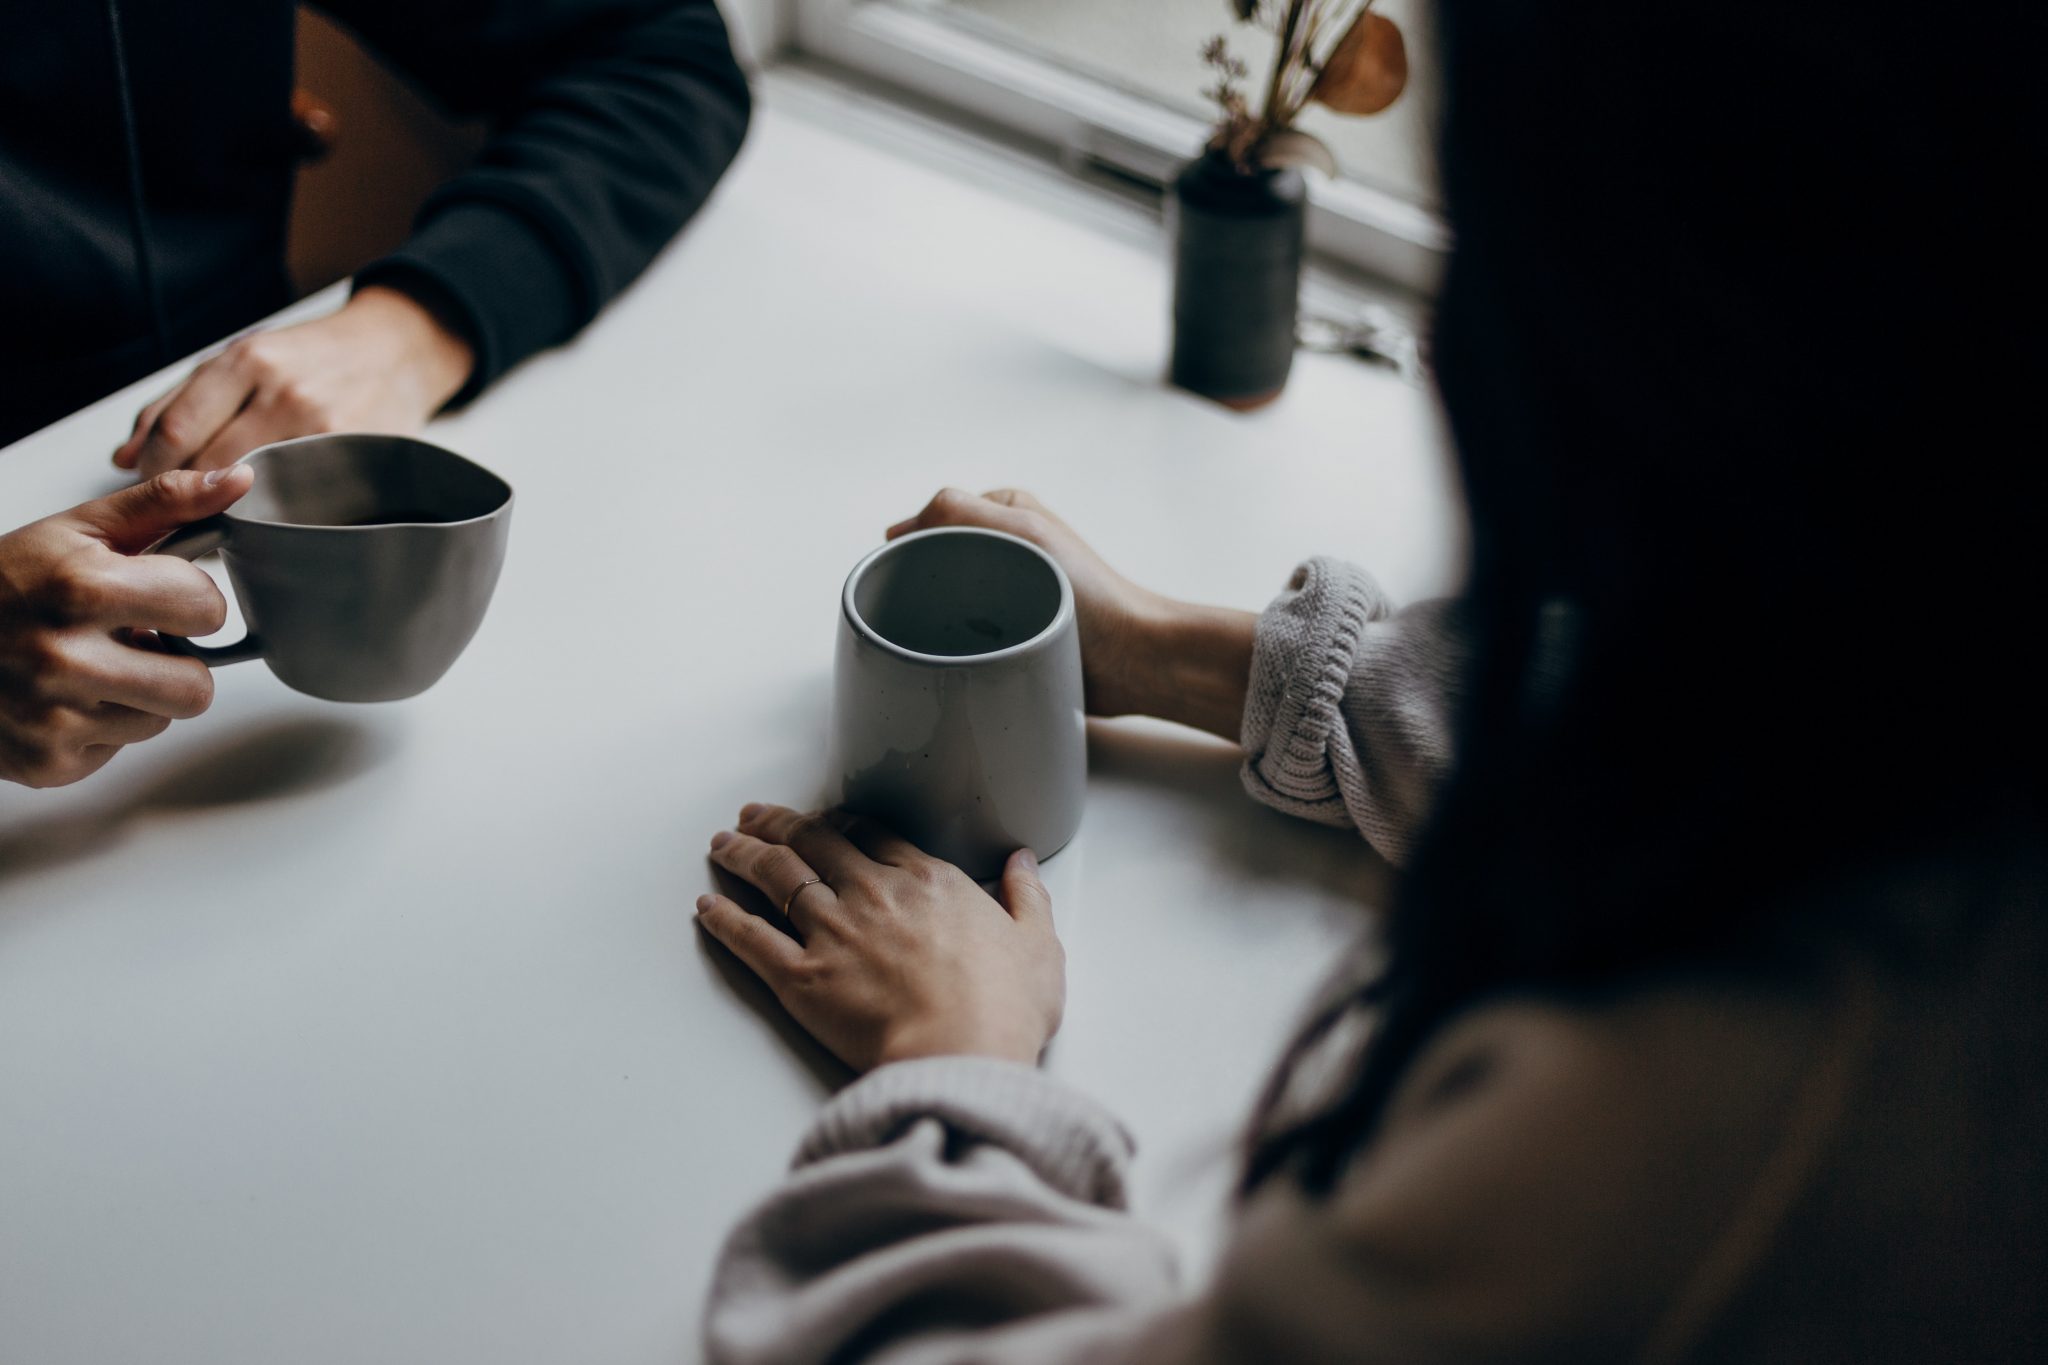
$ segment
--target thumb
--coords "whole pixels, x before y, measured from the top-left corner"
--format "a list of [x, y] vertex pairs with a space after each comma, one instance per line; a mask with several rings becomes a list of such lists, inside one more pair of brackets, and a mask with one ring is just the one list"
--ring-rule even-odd
[[1020, 848], [1011, 854], [1005, 865], [1001, 879], [1002, 901], [1014, 919], [1020, 923], [1049, 928], [1051, 919], [1051, 898], [1039, 875], [1039, 864], [1030, 848]]
[[185, 524], [219, 513], [245, 495], [253, 482], [253, 472], [240, 464], [210, 471], [174, 470], [73, 509], [67, 515], [75, 524], [121, 553], [132, 555]]

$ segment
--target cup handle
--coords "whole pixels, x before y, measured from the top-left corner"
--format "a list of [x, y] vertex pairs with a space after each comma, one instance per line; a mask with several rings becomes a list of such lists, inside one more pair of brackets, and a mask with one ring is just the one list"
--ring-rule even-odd
[[[182, 527], [151, 548], [148, 553], [166, 554], [193, 562], [222, 547], [227, 539], [228, 525], [224, 517], [216, 515]], [[188, 638], [160, 632], [157, 637], [170, 652], [200, 660], [210, 668], [261, 657], [262, 646], [255, 634], [245, 634], [242, 639], [223, 646], [199, 645]]]

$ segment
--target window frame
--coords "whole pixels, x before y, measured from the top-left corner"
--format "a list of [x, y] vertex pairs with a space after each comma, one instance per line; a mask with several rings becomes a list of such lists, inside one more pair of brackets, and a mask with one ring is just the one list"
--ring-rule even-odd
[[[886, 0], [794, 0], [790, 49], [1009, 130], [1045, 148], [1071, 168], [1098, 166], [1163, 190], [1204, 144], [1210, 131], [1205, 121], [933, 15]], [[1361, 182], [1310, 175], [1307, 232], [1311, 252], [1425, 296], [1434, 294], [1450, 244], [1449, 228], [1435, 211]]]

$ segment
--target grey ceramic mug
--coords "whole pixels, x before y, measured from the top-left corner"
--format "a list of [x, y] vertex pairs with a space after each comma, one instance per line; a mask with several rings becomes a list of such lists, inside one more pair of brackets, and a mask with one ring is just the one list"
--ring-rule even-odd
[[245, 639], [217, 648], [165, 635], [167, 647], [215, 666], [261, 656], [279, 679], [302, 693], [334, 701], [369, 702], [402, 699], [425, 691], [451, 667], [480, 626], [504, 560], [513, 493], [502, 479], [459, 455], [421, 440], [389, 435], [346, 434], [307, 437], [263, 446], [244, 458], [256, 475], [252, 489], [223, 514], [184, 527], [154, 549], [189, 560], [219, 549], [248, 629]]
[[872, 552], [853, 569], [844, 586], [835, 667], [834, 761], [845, 806], [894, 828], [925, 850], [986, 881], [999, 876], [1006, 857], [1019, 846], [1047, 858], [1069, 842], [1081, 820], [1086, 788], [1086, 739], [1081, 661], [1071, 584], [1050, 556], [1023, 539], [976, 528], [940, 528], [910, 534]]

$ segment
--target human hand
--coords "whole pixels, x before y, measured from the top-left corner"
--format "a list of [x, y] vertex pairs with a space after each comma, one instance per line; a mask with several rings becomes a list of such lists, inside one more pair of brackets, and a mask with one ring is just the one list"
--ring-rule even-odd
[[787, 930], [718, 894], [697, 900], [698, 923], [761, 978], [802, 1026], [850, 1067], [864, 1071], [898, 1060], [931, 1055], [983, 1055], [1032, 1064], [1058, 1027], [1064, 1004], [1064, 954], [1053, 927], [1050, 901], [1028, 849], [1012, 854], [1003, 874], [1001, 903], [963, 873], [867, 820], [837, 812], [805, 815], [779, 806], [750, 804], [741, 811], [738, 832], [721, 831], [711, 839], [711, 860], [759, 889], [778, 908], [787, 905]]
[[1251, 663], [1255, 617], [1249, 613], [1182, 603], [1141, 587], [1117, 572], [1061, 519], [1025, 491], [1004, 488], [979, 496], [948, 488], [940, 491], [918, 514], [887, 528], [888, 539], [939, 526], [975, 526], [1009, 533], [1041, 547], [1061, 565], [1073, 586], [1083, 665], [1086, 709], [1096, 715], [1151, 714], [1201, 728], [1234, 742], [1239, 738]]
[[915, 531], [946, 526], [972, 526], [1004, 532], [1034, 543], [1058, 561], [1073, 585], [1077, 622], [1082, 648], [1087, 711], [1108, 717], [1144, 711], [1147, 689], [1143, 686], [1151, 640], [1174, 604], [1130, 581], [1107, 564], [1078, 534], [1028, 492], [1003, 488], [979, 496], [949, 488], [941, 490], [919, 513], [888, 528], [885, 536], [891, 540]]
[[371, 286], [358, 291], [340, 311], [314, 321], [239, 338], [141, 411], [130, 437], [113, 454], [113, 464], [148, 477], [174, 468], [224, 468], [260, 445], [297, 436], [340, 431], [414, 432], [460, 390], [475, 363], [471, 347], [407, 294], [388, 287]]
[[176, 720], [204, 713], [214, 695], [211, 673], [199, 660], [165, 654], [155, 647], [154, 631], [203, 637], [224, 625], [227, 605], [210, 576], [176, 557], [139, 553], [179, 526], [223, 511], [248, 491], [254, 476], [242, 467], [220, 471], [170, 473], [0, 536], [0, 778], [42, 788], [72, 783], [102, 767], [123, 745], [155, 737]]

